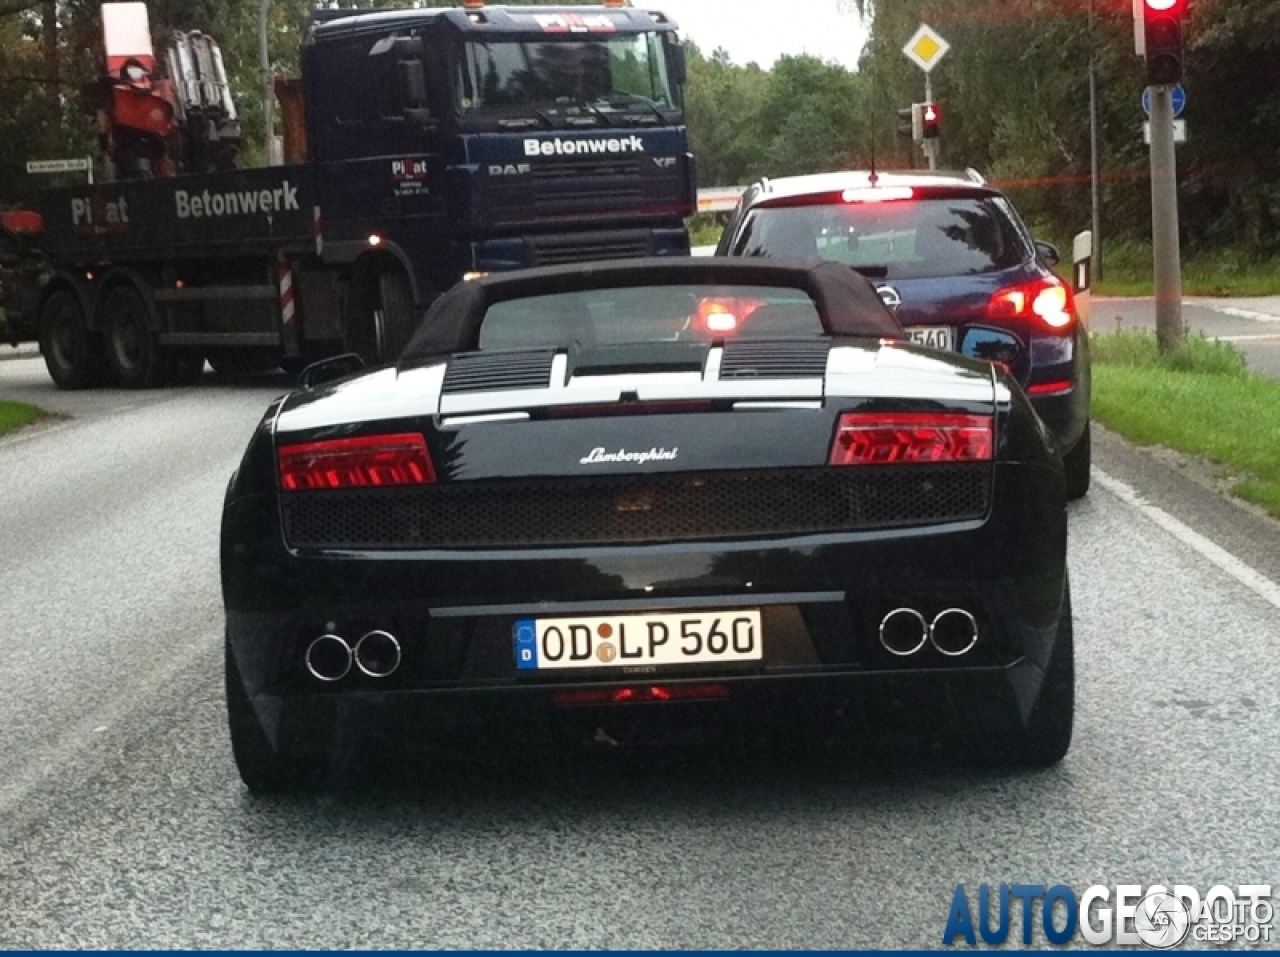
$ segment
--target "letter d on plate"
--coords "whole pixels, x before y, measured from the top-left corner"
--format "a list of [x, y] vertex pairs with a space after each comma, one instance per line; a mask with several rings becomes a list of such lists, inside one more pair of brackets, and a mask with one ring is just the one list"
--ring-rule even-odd
[[535, 621], [531, 619], [520, 619], [515, 622], [514, 631], [514, 646], [516, 669], [521, 670], [536, 670], [538, 666], [536, 631]]

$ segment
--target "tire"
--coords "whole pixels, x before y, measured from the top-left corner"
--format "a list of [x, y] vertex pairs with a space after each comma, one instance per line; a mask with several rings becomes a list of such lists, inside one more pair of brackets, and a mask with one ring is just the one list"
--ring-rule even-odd
[[397, 359], [415, 330], [419, 319], [408, 277], [400, 268], [382, 272], [372, 279], [362, 282], [355, 288], [348, 315], [344, 349], [359, 355], [370, 366], [385, 365]]
[[1066, 492], [1068, 500], [1075, 500], [1084, 497], [1089, 490], [1091, 477], [1091, 424], [1086, 424], [1086, 428], [1074, 447], [1063, 458], [1064, 470], [1066, 481]]
[[141, 294], [132, 286], [121, 284], [107, 294], [100, 311], [100, 323], [103, 330], [106, 358], [109, 371], [116, 383], [125, 388], [136, 389], [153, 387], [163, 380], [166, 369], [166, 363], [157, 337], [151, 326], [149, 309]]
[[80, 389], [100, 384], [105, 376], [98, 338], [88, 328], [78, 297], [70, 289], [55, 290], [42, 305], [39, 318], [39, 346], [50, 376], [59, 388], [69, 390]]
[[241, 779], [252, 794], [296, 793], [316, 789], [323, 782], [324, 772], [323, 761], [309, 763], [273, 748], [253, 708], [228, 642], [225, 649], [225, 675], [228, 724], [233, 754]]
[[987, 729], [976, 729], [971, 743], [974, 754], [979, 763], [986, 765], [1029, 768], [1046, 768], [1057, 764], [1068, 752], [1073, 736], [1075, 687], [1073, 627], [1069, 586], [1064, 584], [1064, 596], [1060, 614], [1057, 638], [1034, 709], [1027, 724], [1023, 727], [1017, 715], [1010, 719], [1017, 725], [993, 734]]

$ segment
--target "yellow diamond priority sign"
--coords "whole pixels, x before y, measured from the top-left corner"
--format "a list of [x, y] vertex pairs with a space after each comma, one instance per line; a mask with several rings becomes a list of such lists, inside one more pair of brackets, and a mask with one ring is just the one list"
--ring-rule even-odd
[[950, 48], [950, 44], [928, 25], [922, 24], [903, 49], [904, 54], [928, 74]]

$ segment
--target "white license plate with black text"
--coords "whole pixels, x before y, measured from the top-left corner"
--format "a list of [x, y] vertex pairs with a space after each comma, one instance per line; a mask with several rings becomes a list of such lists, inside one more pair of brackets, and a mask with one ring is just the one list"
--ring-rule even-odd
[[525, 618], [516, 621], [514, 629], [515, 664], [519, 670], [652, 666], [761, 660], [763, 656], [761, 613], [755, 609], [680, 613], [669, 612], [591, 617], [553, 618]]
[[945, 351], [954, 351], [954, 329], [949, 326], [916, 326], [914, 327], [905, 327], [904, 331], [909, 341], [918, 345]]

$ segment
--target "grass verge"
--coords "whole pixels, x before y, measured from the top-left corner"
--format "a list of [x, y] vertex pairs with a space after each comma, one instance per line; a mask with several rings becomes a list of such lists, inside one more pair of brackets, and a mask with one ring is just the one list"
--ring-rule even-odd
[[32, 422], [43, 414], [38, 408], [20, 403], [0, 401], [0, 436]]
[[[1188, 252], [1183, 255], [1181, 277], [1183, 294], [1189, 296], [1227, 296], [1248, 297], [1280, 294], [1280, 260], [1257, 255], [1248, 251], [1229, 247], [1212, 251]], [[1150, 243], [1123, 241], [1103, 246], [1104, 279], [1094, 285], [1094, 292], [1100, 295], [1131, 296], [1149, 296], [1153, 294], [1153, 263]], [[1068, 259], [1070, 247], [1065, 248]]]
[[1247, 372], [1243, 358], [1231, 345], [1193, 337], [1179, 349], [1163, 357], [1158, 353], [1153, 333], [1128, 332], [1094, 336], [1091, 342], [1094, 357], [1093, 414], [1098, 421], [1137, 445], [1161, 445], [1216, 461], [1240, 477], [1230, 488], [1233, 495], [1262, 506], [1280, 518], [1280, 382]]

